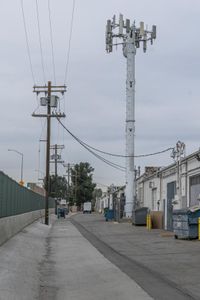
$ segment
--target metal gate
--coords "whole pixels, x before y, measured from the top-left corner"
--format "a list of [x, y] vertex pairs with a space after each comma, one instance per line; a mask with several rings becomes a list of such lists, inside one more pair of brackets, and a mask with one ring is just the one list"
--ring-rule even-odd
[[172, 200], [174, 199], [176, 192], [176, 182], [174, 181], [167, 184], [167, 230], [172, 231], [173, 229], [173, 220], [172, 222], [173, 209]]

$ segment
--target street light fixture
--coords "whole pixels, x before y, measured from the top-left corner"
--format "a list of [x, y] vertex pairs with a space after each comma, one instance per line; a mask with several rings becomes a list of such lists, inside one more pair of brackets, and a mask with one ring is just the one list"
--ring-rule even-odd
[[8, 151], [10, 151], [15, 152], [21, 156], [21, 179], [19, 183], [21, 183], [19, 184], [23, 186], [24, 185], [23, 176], [23, 155], [24, 157], [23, 153], [20, 152], [14, 149], [8, 149]]

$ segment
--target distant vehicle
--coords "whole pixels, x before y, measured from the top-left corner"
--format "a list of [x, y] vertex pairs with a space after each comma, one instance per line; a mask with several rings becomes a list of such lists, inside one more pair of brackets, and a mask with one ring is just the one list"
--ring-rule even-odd
[[83, 206], [83, 213], [90, 213], [91, 215], [92, 209], [91, 202], [85, 202]]
[[60, 201], [60, 205], [66, 206], [66, 204], [67, 204], [65, 199], [61, 199]]

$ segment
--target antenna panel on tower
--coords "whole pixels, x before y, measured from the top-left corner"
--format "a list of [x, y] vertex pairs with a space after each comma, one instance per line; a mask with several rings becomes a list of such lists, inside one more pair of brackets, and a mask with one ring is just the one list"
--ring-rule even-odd
[[112, 33], [112, 29], [111, 20], [107, 20], [107, 24], [106, 29], [107, 27], [107, 33]]
[[116, 16], [114, 14], [113, 18], [113, 22], [112, 23], [115, 28], [116, 24]]
[[145, 39], [143, 42], [143, 51], [146, 52], [147, 48], [147, 41]]
[[123, 35], [123, 29], [124, 25], [123, 16], [124, 15], [120, 14], [119, 19], [119, 35]]
[[143, 36], [144, 34], [144, 22], [140, 22], [140, 35]]
[[128, 19], [126, 19], [126, 32], [129, 33], [130, 31], [130, 20]]
[[156, 32], [157, 34], [156, 29], [156, 25], [153, 25], [152, 28], [152, 38], [155, 39], [156, 39]]

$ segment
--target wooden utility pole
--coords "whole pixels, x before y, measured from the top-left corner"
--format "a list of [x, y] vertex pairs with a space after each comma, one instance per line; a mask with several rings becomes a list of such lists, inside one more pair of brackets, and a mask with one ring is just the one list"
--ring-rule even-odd
[[63, 164], [64, 162], [65, 161], [61, 160], [61, 155], [58, 154], [58, 150], [62, 150], [64, 149], [64, 145], [59, 145], [55, 144], [55, 145], [50, 146], [50, 149], [54, 150], [54, 154], [52, 155], [51, 156], [51, 160], [50, 162], [55, 164], [55, 177], [57, 177], [58, 171], [58, 165], [59, 163]]
[[64, 94], [66, 91], [66, 86], [53, 86], [51, 85], [51, 81], [48, 81], [48, 85], [42, 86], [34, 86], [33, 89], [33, 93], [34, 91], [37, 95], [44, 92], [45, 96], [46, 97], [41, 98], [41, 106], [47, 106], [47, 114], [37, 114], [33, 113], [32, 116], [35, 117], [46, 117], [47, 119], [47, 128], [46, 149], [46, 182], [45, 186], [46, 186], [45, 207], [45, 224], [49, 226], [49, 205], [50, 183], [50, 150], [51, 128], [51, 118], [54, 117], [58, 118], [65, 117], [65, 114], [58, 113], [51, 113], [51, 107], [57, 107], [57, 103], [58, 97], [54, 96], [53, 97], [51, 92]]
[[58, 158], [59, 160], [58, 153], [58, 146], [59, 145], [55, 144], [56, 145], [51, 147], [54, 149], [54, 156], [55, 170], [55, 176], [57, 179], [58, 171]]
[[67, 164], [68, 170], [67, 168], [68, 178], [68, 194], [67, 192], [68, 196], [68, 203], [70, 199], [70, 189], [69, 191], [70, 187], [70, 181], [69, 183], [70, 179], [70, 164], [69, 163]]
[[50, 166], [49, 161], [50, 163], [50, 143], [51, 125], [51, 118], [50, 120], [51, 112], [51, 107], [50, 103], [51, 99], [51, 83], [49, 80], [48, 84], [48, 88], [47, 105], [47, 132], [46, 151], [46, 188], [45, 207], [45, 224], [48, 225], [49, 225], [49, 203], [50, 185], [50, 173], [49, 175]]
[[58, 196], [58, 187], [57, 183], [58, 177], [58, 163], [63, 163], [65, 162], [61, 160], [61, 155], [58, 154], [58, 150], [60, 150], [64, 149], [64, 145], [58, 145], [57, 144], [50, 146], [50, 149], [55, 151], [54, 152], [51, 156], [51, 158], [50, 163], [54, 163], [55, 165], [55, 183], [54, 192], [55, 198], [54, 196], [55, 200], [55, 213], [57, 216], [57, 212]]

